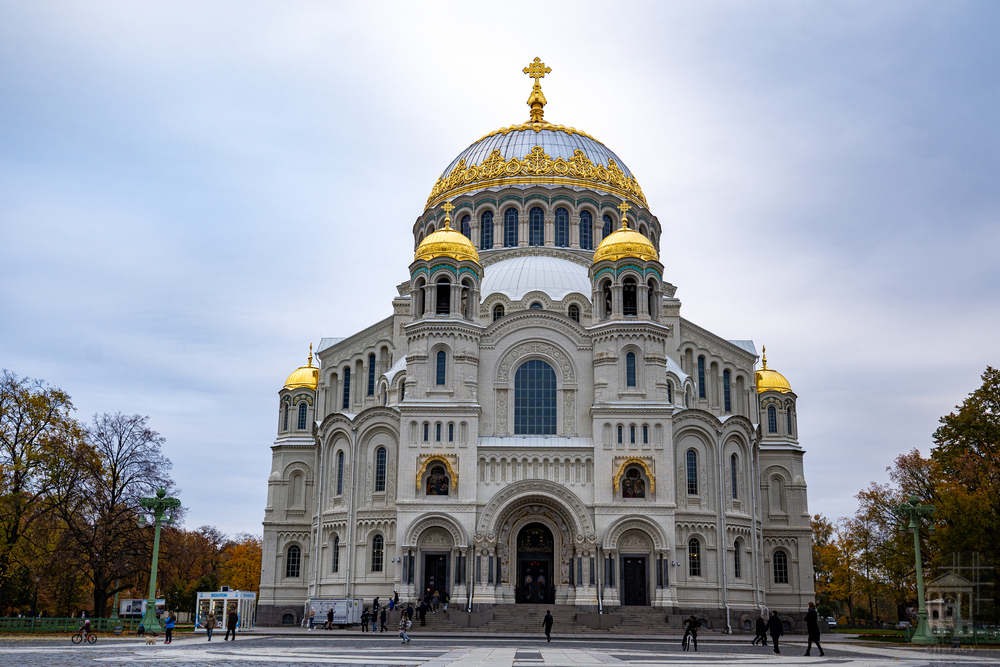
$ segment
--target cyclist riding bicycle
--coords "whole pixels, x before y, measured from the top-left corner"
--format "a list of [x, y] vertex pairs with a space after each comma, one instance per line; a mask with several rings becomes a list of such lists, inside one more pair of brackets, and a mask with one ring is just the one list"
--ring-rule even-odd
[[697, 651], [697, 631], [703, 624], [693, 614], [685, 623], [685, 632], [682, 641], [682, 646], [684, 650], [688, 650], [688, 637], [690, 636], [693, 642], [695, 651]]
[[86, 619], [84, 623], [80, 628], [80, 632], [85, 643], [91, 631], [90, 620]]

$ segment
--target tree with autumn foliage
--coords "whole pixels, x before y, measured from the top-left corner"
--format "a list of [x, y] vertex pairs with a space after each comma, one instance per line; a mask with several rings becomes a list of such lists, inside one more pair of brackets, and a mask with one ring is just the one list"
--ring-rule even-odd
[[236, 590], [258, 592], [261, 578], [262, 548], [262, 540], [260, 536], [247, 533], [243, 533], [236, 536], [235, 540], [226, 547], [226, 560], [222, 567], [222, 583]]

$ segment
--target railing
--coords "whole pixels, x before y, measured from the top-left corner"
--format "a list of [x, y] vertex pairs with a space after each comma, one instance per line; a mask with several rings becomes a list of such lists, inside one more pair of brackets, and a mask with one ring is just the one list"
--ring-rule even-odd
[[86, 619], [75, 617], [0, 617], [0, 632], [76, 632], [81, 628], [85, 621], [90, 620], [91, 632], [134, 632], [141, 623], [141, 619], [121, 618], [92, 618]]

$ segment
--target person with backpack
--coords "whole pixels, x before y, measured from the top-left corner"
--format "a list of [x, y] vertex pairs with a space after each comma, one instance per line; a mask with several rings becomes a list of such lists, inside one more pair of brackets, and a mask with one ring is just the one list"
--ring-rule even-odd
[[411, 622], [408, 617], [404, 612], [401, 616], [400, 621], [398, 625], [399, 635], [402, 644], [407, 644], [410, 640], [406, 631], [411, 627]]
[[771, 637], [773, 645], [773, 652], [776, 654], [780, 654], [779, 643], [778, 639], [784, 632], [782, 622], [776, 611], [772, 611], [766, 627]]

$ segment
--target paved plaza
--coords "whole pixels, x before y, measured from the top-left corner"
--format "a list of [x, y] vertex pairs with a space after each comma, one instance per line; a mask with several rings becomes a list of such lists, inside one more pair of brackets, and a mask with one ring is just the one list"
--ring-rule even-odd
[[102, 637], [95, 646], [73, 646], [67, 637], [7, 637], [0, 639], [0, 666], [50, 667], [107, 666], [144, 664], [210, 667], [245, 667], [265, 665], [316, 665], [429, 667], [571, 667], [579, 665], [607, 665], [655, 667], [662, 665], [800, 665], [893, 667], [1000, 664], [1000, 650], [938, 649], [831, 642], [824, 657], [804, 657], [804, 642], [797, 636], [782, 645], [782, 655], [776, 656], [768, 649], [750, 646], [748, 640], [707, 638], [699, 643], [699, 653], [682, 653], [677, 639], [659, 640], [620, 638], [554, 638], [551, 643], [528, 637], [421, 637], [415, 634], [410, 645], [400, 646], [394, 633], [368, 637], [355, 635], [325, 636], [295, 635], [276, 636], [260, 635], [241, 636], [238, 642], [206, 641], [204, 636], [177, 637], [172, 645], [147, 646], [139, 639]]

